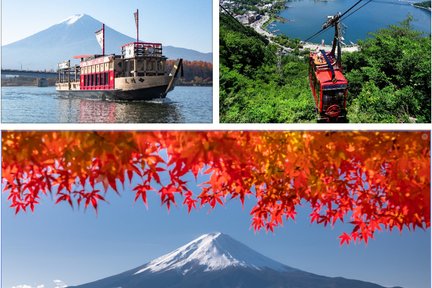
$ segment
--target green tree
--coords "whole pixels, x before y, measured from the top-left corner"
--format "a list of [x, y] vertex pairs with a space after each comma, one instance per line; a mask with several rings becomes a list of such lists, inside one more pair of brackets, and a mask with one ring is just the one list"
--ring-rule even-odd
[[359, 43], [360, 51], [356, 53], [345, 54], [344, 61], [350, 86], [350, 104], [348, 108], [348, 116], [352, 122], [430, 122], [431, 94], [431, 72], [430, 68], [431, 62], [431, 39], [412, 29], [411, 25], [412, 17], [409, 17], [398, 25], [394, 25], [372, 34], [373, 38], [368, 39]]

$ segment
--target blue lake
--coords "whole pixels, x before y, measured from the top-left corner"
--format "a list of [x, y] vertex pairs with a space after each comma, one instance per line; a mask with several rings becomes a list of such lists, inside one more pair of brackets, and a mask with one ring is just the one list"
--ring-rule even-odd
[[187, 87], [179, 86], [167, 95], [167, 99], [150, 101], [109, 101], [80, 98], [65, 97], [56, 92], [54, 87], [2, 87], [2, 123], [9, 123], [133, 123], [212, 123], [212, 87]]
[[[355, 43], [359, 40], [369, 37], [369, 33], [393, 24], [397, 24], [405, 19], [410, 15], [414, 17], [412, 25], [415, 29], [423, 32], [427, 35], [431, 33], [431, 13], [426, 10], [413, 7], [408, 1], [388, 0], [377, 0], [371, 2], [341, 22], [345, 25], [344, 32], [345, 44]], [[268, 27], [270, 31], [278, 31], [274, 34], [283, 34], [293, 38], [304, 40], [319, 31], [326, 20], [327, 16], [334, 15], [339, 12], [343, 13], [353, 5], [358, 0], [329, 0], [325, 1], [309, 0], [292, 0], [287, 2], [288, 7], [279, 14], [289, 21], [286, 23], [275, 22]], [[334, 34], [334, 29], [330, 28], [323, 33], [309, 40], [309, 42], [320, 43], [323, 38], [326, 44], [330, 44]], [[363, 1], [351, 11], [353, 11], [368, 1]]]

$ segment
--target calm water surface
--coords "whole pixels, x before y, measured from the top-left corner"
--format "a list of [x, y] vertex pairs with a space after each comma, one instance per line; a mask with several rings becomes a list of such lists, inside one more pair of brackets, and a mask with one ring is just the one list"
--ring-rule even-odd
[[56, 92], [54, 87], [2, 87], [2, 122], [7, 123], [56, 123], [60, 122], [67, 123], [212, 123], [212, 87], [177, 87], [167, 95], [167, 99], [148, 101], [110, 101], [65, 97]]
[[[406, 19], [408, 15], [412, 15], [414, 19], [412, 26], [417, 30], [430, 34], [431, 32], [431, 13], [426, 10], [413, 7], [407, 1], [391, 0], [374, 0], [341, 22], [345, 25], [345, 31], [344, 36], [346, 44], [370, 37], [369, 33], [374, 32], [389, 25], [398, 23]], [[343, 13], [353, 5], [358, 0], [330, 0], [326, 1], [308, 0], [292, 0], [287, 3], [289, 7], [279, 14], [290, 21], [286, 23], [274, 23], [269, 26], [269, 30], [273, 31], [277, 30], [276, 34], [283, 34], [293, 38], [304, 40], [319, 31], [329, 15], [334, 15], [339, 12]], [[323, 38], [326, 44], [330, 44], [334, 33], [334, 28], [329, 28], [326, 32], [310, 40], [309, 42], [320, 43]], [[364, 1], [351, 11], [362, 5]]]

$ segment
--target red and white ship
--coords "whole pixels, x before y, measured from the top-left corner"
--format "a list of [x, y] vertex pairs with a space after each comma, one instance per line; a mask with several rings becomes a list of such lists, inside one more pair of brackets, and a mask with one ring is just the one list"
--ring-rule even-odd
[[165, 98], [168, 92], [172, 91], [175, 85], [175, 81], [180, 70], [182, 73], [182, 59], [178, 59], [176, 63], [168, 74], [166, 64], [167, 57], [162, 54], [162, 44], [156, 43], [140, 42], [138, 36], [138, 9], [135, 15], [137, 30], [137, 41], [123, 45], [121, 55], [105, 55], [105, 24], [102, 29], [96, 32], [96, 37], [102, 48], [102, 55], [83, 55], [75, 56], [76, 59], [80, 59], [80, 64], [71, 66], [70, 60], [58, 64], [58, 77], [56, 85], [56, 90], [62, 94], [95, 96], [104, 99], [133, 100], [148, 100], [158, 98]]

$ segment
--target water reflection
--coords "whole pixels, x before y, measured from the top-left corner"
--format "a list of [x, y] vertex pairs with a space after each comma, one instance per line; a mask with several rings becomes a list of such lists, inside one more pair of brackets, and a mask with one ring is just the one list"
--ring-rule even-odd
[[100, 123], [179, 123], [184, 122], [184, 119], [173, 101], [168, 99], [153, 101], [123, 101], [110, 101], [87, 99], [83, 99], [75, 97], [59, 97], [60, 122]]
[[212, 123], [212, 87], [177, 87], [168, 94], [168, 98], [162, 100], [146, 101], [107, 101], [89, 97], [83, 98], [83, 95], [70, 97], [56, 92], [54, 87], [40, 88], [36, 87], [2, 87], [2, 122], [7, 123], [75, 123], [79, 122], [92, 123], [190, 123]]

